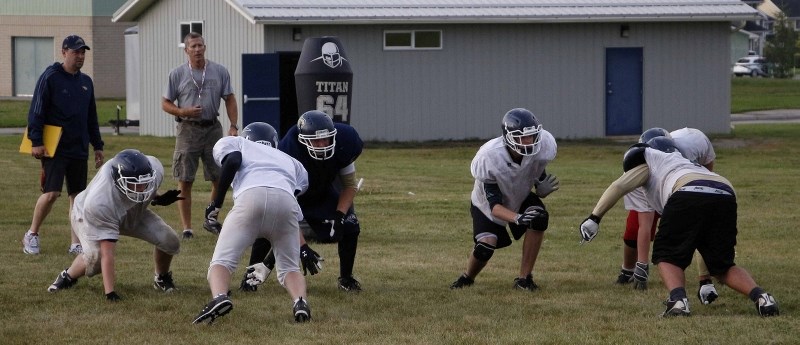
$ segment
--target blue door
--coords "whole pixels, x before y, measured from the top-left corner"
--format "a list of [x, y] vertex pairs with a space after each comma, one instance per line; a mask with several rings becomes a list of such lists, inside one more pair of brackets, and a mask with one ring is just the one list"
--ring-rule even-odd
[[637, 135], [642, 133], [642, 97], [643, 73], [642, 48], [606, 48], [606, 135]]
[[279, 54], [242, 54], [242, 123], [244, 127], [253, 122], [265, 122], [277, 129], [281, 128], [280, 113], [280, 107]]

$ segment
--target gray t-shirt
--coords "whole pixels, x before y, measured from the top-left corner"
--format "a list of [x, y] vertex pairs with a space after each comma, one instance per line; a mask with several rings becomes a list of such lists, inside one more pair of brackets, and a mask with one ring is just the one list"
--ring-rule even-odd
[[163, 96], [166, 99], [173, 101], [177, 100], [177, 106], [182, 108], [200, 105], [203, 109], [202, 120], [214, 120], [219, 114], [220, 100], [224, 97], [233, 93], [228, 70], [223, 66], [206, 59], [206, 65], [204, 69], [191, 69], [188, 62], [177, 67], [170, 72]]

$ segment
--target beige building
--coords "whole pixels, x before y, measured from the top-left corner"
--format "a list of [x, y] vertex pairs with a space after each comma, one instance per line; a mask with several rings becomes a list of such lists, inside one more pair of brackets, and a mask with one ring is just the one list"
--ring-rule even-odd
[[123, 4], [125, 0], [77, 0], [73, 1], [53, 0], [27, 0], [25, 1], [4, 1], [0, 9], [0, 62], [0, 97], [31, 97], [36, 81], [46, 67], [56, 61], [62, 61], [61, 46], [64, 37], [73, 33], [82, 37], [92, 49], [87, 54], [87, 61], [81, 71], [92, 77], [95, 84], [95, 93], [97, 98], [125, 98], [125, 71], [124, 30], [136, 23], [124, 22], [112, 23], [111, 18], [112, 13]]

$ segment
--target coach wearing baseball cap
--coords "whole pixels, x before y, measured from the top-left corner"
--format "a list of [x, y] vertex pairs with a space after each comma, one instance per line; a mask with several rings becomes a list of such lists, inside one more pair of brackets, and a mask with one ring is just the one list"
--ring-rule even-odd
[[[64, 62], [56, 62], [46, 68], [36, 83], [28, 115], [27, 134], [32, 143], [31, 155], [41, 161], [41, 194], [36, 202], [30, 228], [23, 237], [23, 252], [27, 254], [39, 254], [39, 233], [40, 227], [60, 194], [65, 180], [71, 209], [75, 196], [86, 188], [88, 172], [87, 164], [89, 143], [94, 147], [95, 168], [99, 168], [104, 162], [103, 144], [100, 134], [92, 79], [80, 71], [84, 64], [86, 53], [90, 48], [80, 36], [70, 35], [63, 40], [61, 52]], [[46, 152], [43, 135], [44, 124], [62, 127], [62, 132], [55, 152]], [[72, 255], [81, 253], [82, 249], [77, 236], [73, 233], [69, 251]]]

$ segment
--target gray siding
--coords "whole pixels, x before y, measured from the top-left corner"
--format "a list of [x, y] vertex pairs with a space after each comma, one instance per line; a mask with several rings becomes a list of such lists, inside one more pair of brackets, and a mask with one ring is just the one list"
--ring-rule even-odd
[[[601, 137], [605, 135], [605, 47], [642, 47], [644, 52], [643, 127], [661, 126], [666, 128], [693, 127], [712, 133], [727, 132], [730, 97], [728, 62], [730, 49], [728, 23], [631, 23], [630, 38], [619, 38], [619, 24], [590, 23], [576, 24], [397, 25], [302, 26], [304, 36], [337, 36], [342, 41], [354, 73], [351, 123], [366, 140], [409, 141], [448, 139], [491, 138], [498, 135], [500, 116], [512, 107], [526, 107], [533, 111], [557, 138]], [[382, 51], [382, 30], [413, 29], [442, 29], [444, 49], [431, 51]], [[265, 52], [299, 50], [303, 43], [291, 41], [291, 27], [266, 25], [265, 30]]]
[[[188, 0], [175, 0], [171, 1], [158, 1], [139, 21], [139, 30], [141, 71], [140, 90], [141, 111], [140, 134], [144, 135], [167, 136], [175, 136], [175, 126], [174, 117], [161, 110], [161, 100], [169, 72], [178, 65], [186, 63], [186, 56], [182, 48], [178, 47], [178, 23], [182, 21], [204, 21], [204, 35], [207, 46], [206, 57], [227, 67], [230, 73], [239, 108], [239, 120], [241, 124], [241, 53], [263, 53], [263, 33], [260, 27], [249, 23], [223, 1], [203, 2]], [[223, 128], [227, 128], [229, 123], [224, 104], [220, 110], [220, 119], [223, 123]]]

